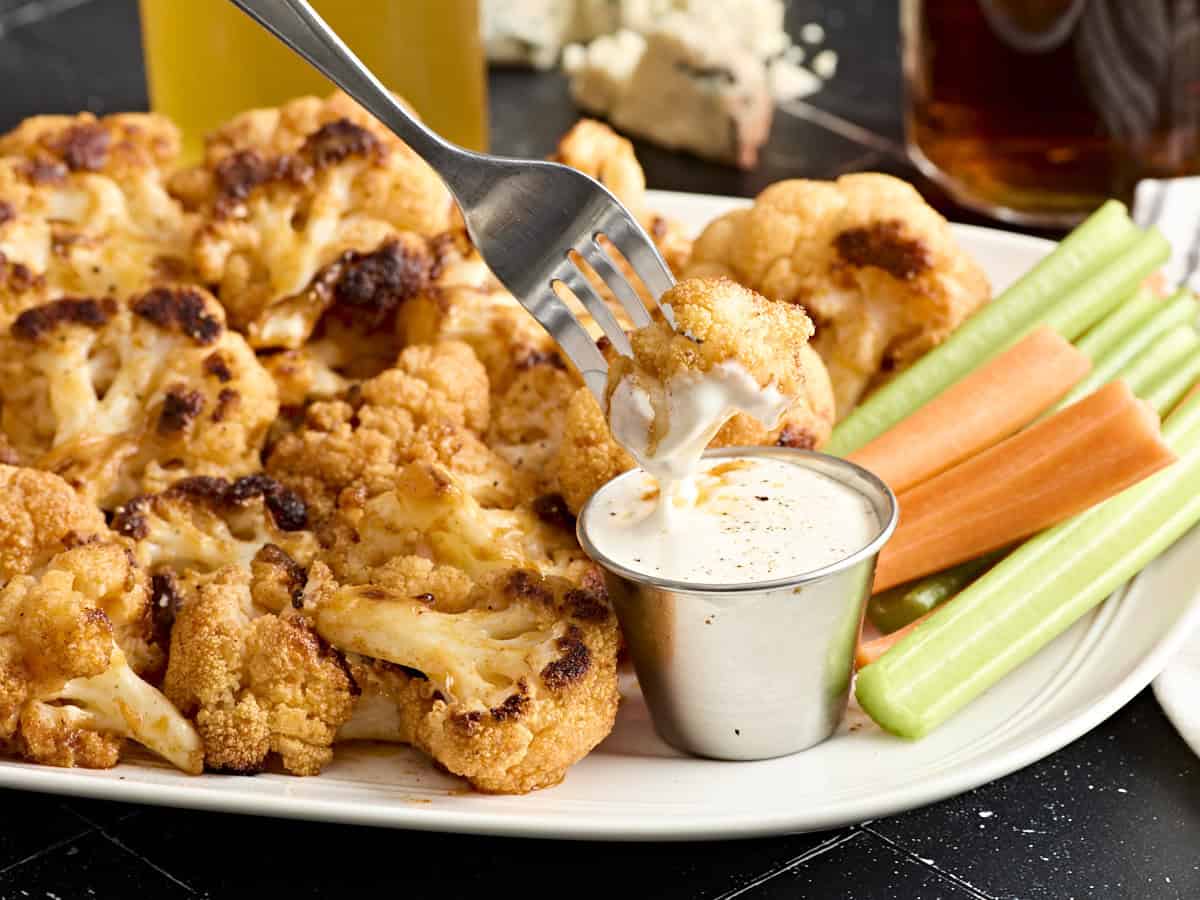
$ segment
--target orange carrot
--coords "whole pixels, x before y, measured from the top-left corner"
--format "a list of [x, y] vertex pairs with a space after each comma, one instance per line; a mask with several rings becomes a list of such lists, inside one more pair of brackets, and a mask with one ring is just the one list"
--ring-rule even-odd
[[1071, 406], [899, 496], [901, 523], [879, 557], [874, 589], [878, 591], [948, 567], [1012, 543], [1093, 506], [1173, 462], [1176, 457], [1162, 439], [1157, 415], [1149, 406], [1135, 397], [1124, 381], [1114, 381]]
[[1051, 328], [1043, 325], [1025, 338], [942, 393], [916, 412], [848, 457], [878, 475], [897, 493], [903, 492], [1016, 433], [1069, 392], [1091, 369], [1091, 359]]
[[1160, 269], [1145, 278], [1142, 283], [1144, 287], [1160, 298], [1165, 297], [1170, 293], [1165, 277], [1164, 272]]
[[893, 646], [913, 631], [921, 623], [934, 614], [938, 609], [933, 609], [921, 616], [900, 629], [869, 641], [860, 641], [856, 649], [855, 661], [856, 669], [860, 669], [876, 661]]

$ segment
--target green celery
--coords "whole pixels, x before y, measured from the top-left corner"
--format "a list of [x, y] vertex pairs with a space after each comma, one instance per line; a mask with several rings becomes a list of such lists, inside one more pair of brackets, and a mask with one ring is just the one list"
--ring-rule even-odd
[[1155, 380], [1143, 397], [1160, 415], [1164, 415], [1175, 406], [1200, 377], [1200, 353], [1193, 353], [1176, 368]]
[[856, 693], [860, 705], [887, 731], [909, 738], [923, 737], [1030, 657], [1132, 577], [1200, 521], [1200, 396], [1196, 395], [1168, 418], [1163, 435], [1181, 460], [1109, 500], [1029, 540], [986, 574], [923, 622], [880, 659], [859, 672]]
[[[1111, 291], [1119, 297], [1128, 296], [1139, 283], [1124, 277], [1114, 280], [1105, 275], [1127, 250], [1141, 246], [1141, 233], [1131, 224], [1124, 205], [1110, 200], [1062, 241], [1058, 247], [1015, 284], [965, 322], [948, 339], [872, 395], [840, 423], [823, 450], [836, 455], [848, 454], [880, 435], [1042, 321], [1063, 294], [1079, 300], [1083, 284], [1097, 283], [1100, 293]], [[1089, 309], [1106, 307], [1104, 303], [1088, 302]]]
[[[1161, 303], [1151, 317], [1128, 333], [1117, 343], [1111, 346], [1098, 358], [1093, 357], [1095, 363], [1092, 370], [1052, 411], [1056, 411], [1072, 404], [1110, 381], [1163, 335], [1180, 325], [1196, 321], [1198, 307], [1194, 296], [1185, 288]], [[1091, 337], [1090, 333], [1079, 342], [1080, 350]], [[1115, 312], [1109, 319], [1117, 318]], [[1103, 322], [1095, 331], [1105, 326]]]
[[1200, 351], [1200, 337], [1191, 325], [1182, 325], [1165, 334], [1118, 372], [1118, 377], [1125, 381], [1136, 395], [1145, 398], [1152, 387], [1162, 378], [1182, 365], [1188, 357]]
[[869, 601], [867, 614], [873, 624], [886, 635], [903, 628], [957, 594], [982, 574], [1004, 555], [1005, 551], [995, 551], [990, 553], [912, 582], [888, 590], [874, 596]]
[[1142, 327], [1164, 304], [1153, 292], [1143, 286], [1130, 298], [1121, 304], [1103, 320], [1085, 334], [1076, 344], [1077, 348], [1094, 361], [1101, 359], [1126, 339], [1127, 335]]

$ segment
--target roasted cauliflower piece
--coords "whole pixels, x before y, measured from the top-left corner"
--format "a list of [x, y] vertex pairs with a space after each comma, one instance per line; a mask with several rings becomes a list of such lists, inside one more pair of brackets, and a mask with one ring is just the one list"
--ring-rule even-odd
[[63, 551], [94, 538], [108, 536], [104, 515], [97, 507], [81, 499], [71, 486], [58, 476], [39, 470], [0, 464], [0, 587], [15, 576], [40, 570], [55, 556]]
[[631, 142], [600, 121], [585, 118], [576, 123], [561, 139], [552, 159], [579, 170], [603, 184], [631, 211], [652, 238], [672, 271], [683, 272], [691, 250], [691, 241], [681, 225], [650, 210], [646, 196], [645, 177]]
[[366, 499], [344, 495], [338, 513], [332, 546], [324, 558], [340, 580], [355, 583], [375, 583], [378, 569], [398, 557], [421, 556], [440, 566], [448, 566], [463, 571], [474, 583], [510, 568], [525, 568], [565, 579], [596, 590], [603, 581], [599, 570], [581, 551], [571, 529], [526, 505], [513, 509], [485, 509], [454, 474], [435, 463], [413, 462], [397, 470], [388, 489]]
[[839, 419], [849, 413], [864, 392], [878, 380], [900, 370], [941, 342], [966, 318], [989, 299], [991, 289], [981, 268], [958, 244], [945, 220], [924, 202], [913, 186], [890, 176], [866, 173], [842, 176], [835, 182], [796, 180], [778, 182], [761, 193], [750, 208], [733, 211], [711, 223], [696, 242], [686, 276], [726, 275], [770, 298], [803, 305], [816, 325], [815, 347], [828, 367], [834, 388]]
[[[39, 281], [53, 297], [65, 293], [96, 296], [131, 293], [158, 282], [190, 277], [188, 258], [194, 221], [166, 191], [166, 172], [173, 165], [180, 145], [177, 128], [161, 115], [121, 114], [100, 118], [84, 113], [74, 116], [39, 116], [30, 118], [0, 138], [0, 257]], [[43, 299], [28, 278], [19, 292], [10, 284], [0, 311], [13, 315]]]
[[341, 400], [315, 403], [308, 408], [303, 426], [283, 436], [273, 448], [267, 462], [268, 473], [297, 489], [322, 519], [328, 516], [341, 492], [353, 484], [369, 495], [387, 488], [397, 467], [415, 460], [438, 461], [466, 480], [473, 495], [486, 506], [512, 507], [526, 491], [522, 479], [503, 458], [491, 452], [480, 438], [488, 423], [490, 401], [486, 374], [469, 346], [456, 342], [409, 346], [400, 355], [395, 367], [351, 389]]
[[133, 739], [186, 772], [199, 773], [204, 752], [198, 734], [162, 694], [136, 674], [133, 667], [148, 652], [142, 635], [149, 620], [149, 596], [145, 577], [119, 545], [99, 542], [82, 545], [55, 555], [39, 573], [14, 576], [0, 592], [0, 744], [9, 746], [31, 761], [66, 767], [108, 768], [117, 764], [124, 738]]
[[674, 325], [661, 318], [631, 334], [633, 356], [616, 356], [610, 364], [606, 397], [606, 414], [614, 439], [652, 473], [670, 479], [681, 479], [728, 419], [741, 411], [762, 422], [764, 431], [774, 428], [787, 410], [800, 406], [815, 411], [809, 395], [825, 386], [819, 375], [810, 387], [810, 370], [821, 368], [819, 362], [803, 353], [813, 327], [800, 307], [771, 302], [730, 279], [684, 279], [661, 296], [659, 303]]
[[507, 388], [493, 399], [489, 427], [485, 439], [492, 451], [507, 461], [513, 468], [531, 481], [531, 490], [539, 495], [558, 491], [554, 462], [561, 442], [567, 406], [580, 384], [579, 378], [565, 366], [557, 354], [540, 358], [530, 357], [523, 361]]
[[[744, 385], [751, 396], [764, 387], [783, 409], [780, 419], [771, 423], [741, 411], [710, 423], [709, 431], [683, 437], [709, 447], [772, 445], [813, 449], [825, 441], [831, 432], [834, 418], [833, 394], [828, 375], [819, 357], [806, 341], [812, 326], [799, 310], [768, 302], [726, 279], [703, 280], [689, 279], [679, 283], [661, 299], [676, 321], [674, 330], [660, 319], [631, 336], [636, 358], [611, 356], [609, 397], [622, 385], [645, 394], [640, 416], [617, 427], [636, 432], [628, 440], [647, 451], [662, 437], [654, 432], [664, 413], [668, 428], [673, 416], [699, 421], [665, 389], [675, 379], [683, 379], [685, 388], [704, 373], [734, 362], [749, 379]], [[617, 442], [604, 411], [585, 387], [575, 391], [567, 406], [559, 449], [554, 463], [555, 481], [571, 513], [577, 513], [598, 487], [637, 464], [632, 455]]]
[[[253, 110], [240, 114], [209, 137], [203, 165], [176, 175], [171, 187], [186, 204], [204, 215], [193, 245], [193, 263], [205, 281], [216, 284], [233, 326], [248, 329], [254, 346], [297, 346], [318, 318], [313, 309], [336, 297], [338, 276], [348, 259], [363, 262], [359, 254], [384, 256], [367, 265], [371, 279], [379, 276], [381, 266], [408, 266], [408, 242], [401, 232], [432, 236], [448, 230], [456, 223], [456, 212], [447, 189], [422, 159], [344, 94], [337, 93], [326, 99], [304, 96], [277, 108]], [[361, 273], [351, 286], [356, 292], [364, 289]]]
[[[311, 617], [318, 632], [336, 647], [405, 667], [372, 678], [370, 717], [349, 726], [349, 734], [391, 735], [410, 742], [452, 772], [464, 777], [478, 790], [495, 793], [522, 793], [559, 783], [569, 767], [590, 752], [612, 730], [619, 700], [616, 672], [619, 637], [616, 621], [603, 595], [521, 569], [499, 571], [475, 589], [470, 606], [444, 612], [422, 594], [392, 591], [376, 586], [340, 586], [319, 562], [304, 593], [304, 612]], [[387, 718], [385, 697], [394, 701], [398, 714]]]
[[138, 496], [114, 510], [111, 529], [133, 541], [136, 561], [150, 573], [212, 572], [231, 563], [247, 569], [264, 546], [274, 546], [305, 568], [318, 552], [317, 540], [308, 529], [307, 507], [299, 496], [269, 476], [258, 474], [232, 480], [204, 475], [182, 479], [160, 494]]
[[[204, 741], [204, 766], [213, 771], [247, 774], [263, 771], [271, 754], [277, 754], [285, 771], [297, 775], [315, 775], [333, 758], [332, 743], [337, 730], [349, 719], [359, 690], [346, 663], [284, 599], [290, 595], [299, 601], [304, 572], [274, 550], [263, 548], [251, 569], [232, 565], [187, 581], [173, 630], [164, 693], [193, 722]], [[291, 584], [286, 591], [277, 590], [281, 582]]]
[[141, 493], [155, 492], [188, 475], [239, 476], [260, 469], [259, 452], [278, 409], [276, 386], [240, 336], [226, 329], [220, 305], [202, 289], [189, 286], [158, 287], [122, 303], [108, 298], [62, 298], [22, 312], [0, 339], [0, 426], [23, 463], [59, 473], [85, 497], [108, 509]]

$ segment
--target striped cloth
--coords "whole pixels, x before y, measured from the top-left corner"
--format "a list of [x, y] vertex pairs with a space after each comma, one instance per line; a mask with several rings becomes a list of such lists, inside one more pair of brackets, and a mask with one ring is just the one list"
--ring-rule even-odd
[[1195, 291], [1200, 291], [1200, 176], [1159, 180], [1148, 179], [1140, 181], [1136, 188], [1133, 216], [1135, 222], [1142, 227], [1156, 225], [1172, 244], [1172, 255], [1163, 269], [1166, 283], [1171, 286], [1187, 285]]

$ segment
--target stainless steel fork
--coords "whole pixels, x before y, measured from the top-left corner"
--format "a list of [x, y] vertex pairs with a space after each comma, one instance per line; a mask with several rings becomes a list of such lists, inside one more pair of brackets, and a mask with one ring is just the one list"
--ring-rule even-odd
[[607, 361], [572, 310], [554, 291], [559, 282], [581, 302], [619, 353], [631, 354], [630, 343], [614, 315], [572, 256], [573, 250], [612, 291], [636, 328], [650, 323], [650, 315], [634, 286], [622, 274], [618, 262], [597, 238], [607, 237], [656, 299], [674, 283], [672, 275], [648, 235], [630, 213], [607, 189], [581, 172], [556, 163], [504, 158], [467, 151], [445, 140], [411, 116], [304, 0], [232, 0], [235, 4], [328, 77], [417, 152], [439, 173], [461, 208], [471, 239], [492, 271], [559, 344], [597, 397], [602, 398], [607, 375]]

